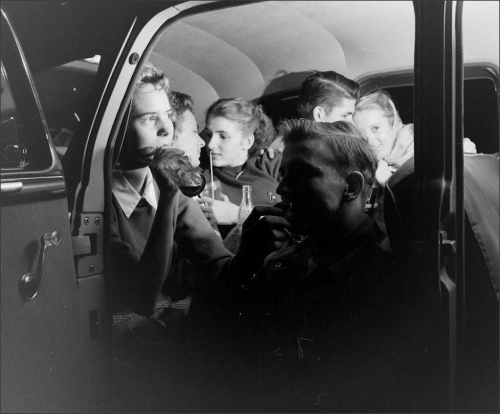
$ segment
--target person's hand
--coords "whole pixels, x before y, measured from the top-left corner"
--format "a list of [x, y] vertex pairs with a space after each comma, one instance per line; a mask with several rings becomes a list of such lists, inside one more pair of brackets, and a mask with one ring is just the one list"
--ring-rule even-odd
[[382, 187], [386, 187], [385, 186], [386, 181], [390, 178], [392, 174], [392, 170], [390, 168], [388, 164], [385, 160], [379, 160], [378, 163], [376, 174], [376, 180], [378, 184]]
[[264, 156], [262, 155], [267, 154], [267, 156], [269, 159], [273, 159], [275, 154], [274, 149], [270, 147], [266, 147], [264, 148], [259, 150], [258, 155], [260, 156]]
[[231, 203], [226, 195], [222, 194], [223, 200], [215, 200], [209, 197], [202, 197], [197, 199], [202, 211], [209, 222], [213, 225], [232, 225], [237, 223], [239, 206]]
[[235, 258], [238, 268], [243, 271], [259, 268], [267, 256], [274, 251], [283, 247], [288, 243], [290, 236], [291, 223], [283, 217], [284, 211], [281, 209], [269, 206], [256, 206], [246, 220], [243, 225], [239, 248]]
[[370, 197], [368, 198], [366, 203], [365, 206], [365, 212], [370, 216], [372, 215], [374, 211], [378, 208], [377, 197], [379, 189], [377, 186], [373, 186], [371, 189]]
[[163, 147], [156, 148], [153, 160], [150, 165], [151, 170], [154, 178], [157, 183], [161, 194], [166, 193], [168, 194], [177, 192], [178, 184], [180, 180], [176, 169], [173, 169], [168, 166], [169, 161], [176, 157], [184, 154], [184, 151], [177, 148], [162, 146]]
[[463, 152], [466, 153], [477, 153], [476, 145], [468, 138], [464, 138], [463, 141]]
[[258, 153], [259, 156], [263, 156], [266, 153], [269, 159], [273, 159], [276, 153], [283, 153], [284, 149], [284, 143], [281, 137], [278, 137], [272, 142], [270, 146], [260, 150]]

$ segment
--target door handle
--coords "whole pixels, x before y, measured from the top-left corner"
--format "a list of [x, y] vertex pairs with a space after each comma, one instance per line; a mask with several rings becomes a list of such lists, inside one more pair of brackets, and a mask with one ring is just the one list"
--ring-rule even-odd
[[62, 240], [58, 231], [44, 234], [41, 238], [41, 246], [35, 273], [30, 272], [22, 276], [19, 282], [19, 292], [23, 300], [32, 300], [37, 294], [43, 273], [43, 271], [47, 249], [51, 246], [55, 245], [55, 246], [59, 245]]

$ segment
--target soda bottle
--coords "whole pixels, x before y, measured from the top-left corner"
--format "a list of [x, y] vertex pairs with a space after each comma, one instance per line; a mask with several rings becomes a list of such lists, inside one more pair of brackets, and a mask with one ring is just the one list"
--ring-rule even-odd
[[238, 215], [238, 226], [241, 227], [246, 219], [250, 214], [253, 208], [253, 205], [251, 197], [251, 192], [252, 190], [251, 185], [242, 185], [242, 200], [239, 208]]
[[205, 177], [192, 166], [189, 159], [185, 154], [181, 156], [176, 156], [163, 163], [162, 167], [177, 174], [179, 190], [188, 197], [193, 197], [200, 194], [204, 190], [206, 183]]

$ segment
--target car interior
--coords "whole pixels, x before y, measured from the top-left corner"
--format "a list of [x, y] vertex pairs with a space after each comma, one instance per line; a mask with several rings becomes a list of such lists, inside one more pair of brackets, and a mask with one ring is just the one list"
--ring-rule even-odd
[[[281, 120], [297, 117], [296, 103], [302, 81], [315, 71], [334, 70], [358, 82], [362, 94], [379, 89], [389, 91], [404, 124], [414, 122], [415, 11], [412, 2], [325, 2], [274, 1], [270, 2], [245, 2], [199, 13], [189, 13], [168, 20], [153, 37], [138, 65], [150, 61], [165, 72], [171, 81], [171, 89], [193, 96], [195, 116], [201, 133], [205, 125], [205, 110], [218, 98], [241, 97], [259, 103], [277, 128]], [[465, 345], [471, 361], [466, 361], [463, 402], [477, 409], [471, 401], [479, 394], [487, 400], [486, 408], [498, 403], [498, 395], [489, 395], [498, 385], [498, 337], [490, 334], [498, 331], [498, 302], [499, 292], [498, 269], [492, 265], [494, 254], [488, 248], [496, 241], [485, 243], [477, 229], [481, 220], [470, 201], [477, 198], [484, 204], [496, 202], [485, 189], [494, 179], [498, 181], [499, 123], [500, 106], [497, 27], [476, 24], [498, 14], [498, 5], [482, 2], [481, 7], [474, 7], [472, 2], [464, 2], [464, 133], [476, 146], [478, 157], [465, 158], [466, 207], [464, 233], [466, 255], [465, 274], [481, 276], [467, 278], [467, 300], [459, 311], [464, 313], [472, 306], [477, 308], [465, 321], [468, 337]], [[83, 55], [53, 67], [34, 68], [32, 75], [54, 148], [61, 163], [68, 186], [79, 184], [83, 166], [83, 148], [88, 137], [85, 128], [91, 124], [101, 97], [96, 83], [102, 67], [108, 69], [112, 62], [106, 61], [97, 52], [91, 56]], [[389, 189], [392, 203], [387, 203], [387, 225], [393, 251], [407, 267], [411, 261], [413, 214], [415, 206], [413, 164], [409, 163], [407, 172]], [[18, 129], [16, 101], [9, 93], [7, 78], [2, 76], [1, 134], [3, 151], [2, 168], [24, 168], [28, 163]], [[119, 117], [110, 121], [119, 130], [130, 98], [124, 96]], [[68, 188], [68, 213], [73, 213], [76, 188]], [[110, 138], [106, 151], [121, 141], [118, 133]], [[446, 266], [451, 271], [461, 264], [451, 260]], [[491, 168], [483, 171], [480, 166], [493, 160]], [[481, 390], [469, 384], [489, 384]], [[472, 297], [485, 297], [484, 301], [470, 301]], [[38, 165], [34, 159], [29, 168]], [[95, 218], [103, 219], [99, 212]], [[496, 57], [490, 58], [493, 49]]]

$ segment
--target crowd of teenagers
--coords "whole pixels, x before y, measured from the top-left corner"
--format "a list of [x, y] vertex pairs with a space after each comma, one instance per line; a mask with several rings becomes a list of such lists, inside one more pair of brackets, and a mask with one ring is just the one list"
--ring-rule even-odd
[[[387, 246], [382, 203], [385, 183], [394, 172], [413, 156], [413, 124], [404, 125], [389, 94], [381, 89], [361, 96], [358, 83], [335, 72], [315, 72], [302, 83], [297, 105], [298, 119], [288, 119], [275, 126], [259, 104], [236, 97], [221, 98], [208, 107], [202, 132], [192, 110], [195, 104], [190, 96], [172, 89], [176, 85], [159, 68], [147, 63], [135, 87], [123, 143], [112, 172], [111, 270], [107, 276], [113, 312], [113, 344], [117, 364], [123, 367], [139, 354], [126, 354], [131, 349], [148, 349], [142, 371], [124, 370], [114, 388], [128, 389], [124, 405], [150, 398], [148, 394], [137, 395], [137, 382], [147, 383], [151, 393], [167, 393], [163, 410], [226, 412], [371, 412], [417, 411], [431, 390], [410, 385], [427, 373], [414, 354], [420, 352], [410, 331], [405, 329], [405, 307], [400, 294], [403, 279]], [[179, 190], [177, 173], [168, 162], [179, 155], [187, 155], [191, 164], [206, 178], [206, 188], [199, 196], [187, 197]], [[251, 185], [254, 208], [242, 226], [238, 215], [243, 185]], [[151, 383], [152, 372], [163, 372], [174, 393]], [[378, 191], [370, 211], [367, 206], [375, 187]], [[475, 151], [473, 143], [466, 139], [465, 151]]]

